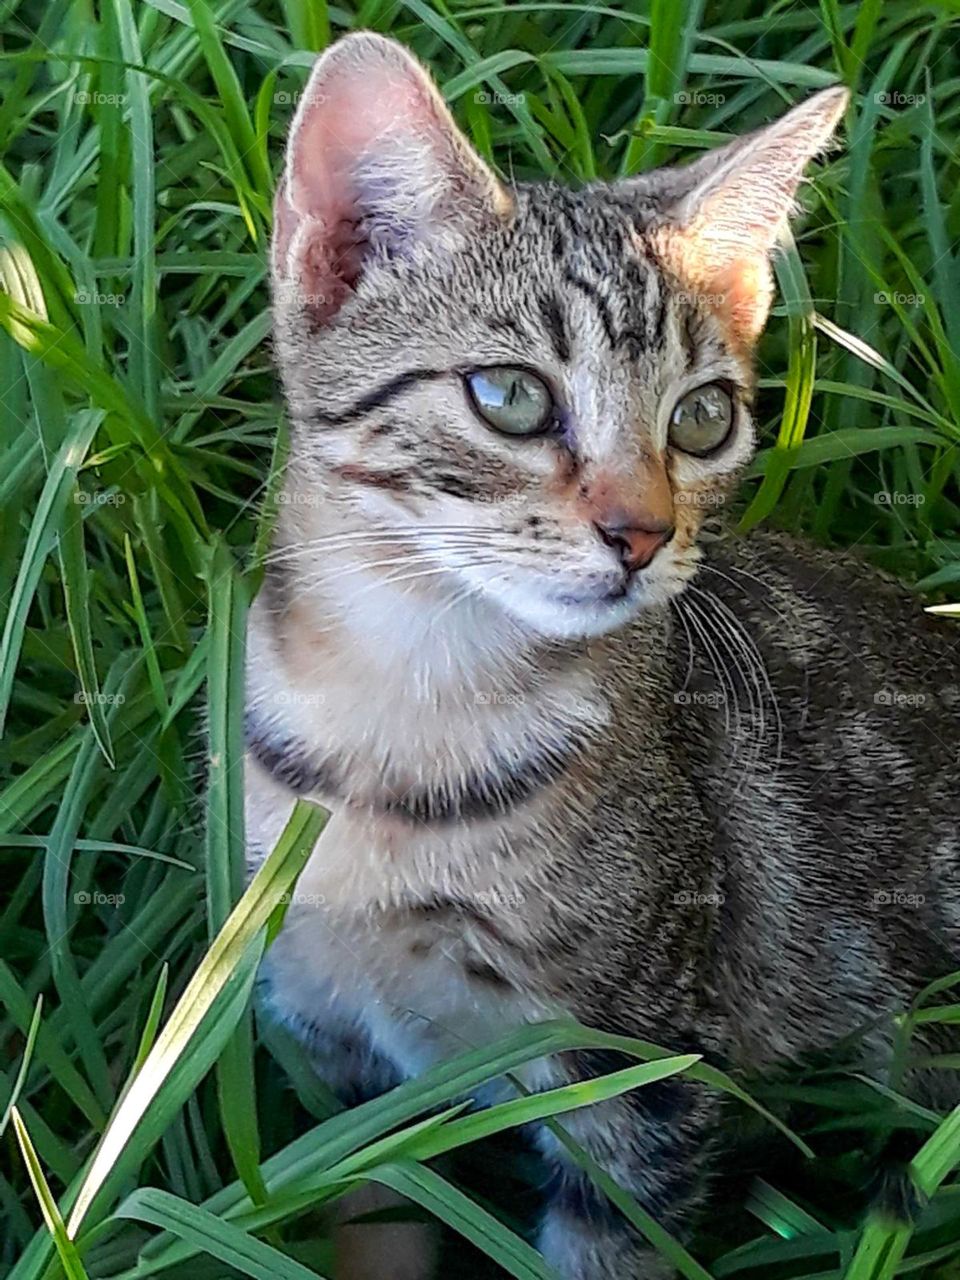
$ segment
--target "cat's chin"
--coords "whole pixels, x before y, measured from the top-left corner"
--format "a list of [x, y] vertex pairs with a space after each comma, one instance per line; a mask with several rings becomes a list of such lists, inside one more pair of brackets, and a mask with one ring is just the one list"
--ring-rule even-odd
[[616, 631], [628, 623], [645, 609], [664, 603], [673, 592], [635, 581], [625, 592], [585, 593], [567, 592], [552, 594], [533, 591], [528, 588], [501, 589], [497, 593], [497, 604], [526, 630], [546, 639], [589, 639]]

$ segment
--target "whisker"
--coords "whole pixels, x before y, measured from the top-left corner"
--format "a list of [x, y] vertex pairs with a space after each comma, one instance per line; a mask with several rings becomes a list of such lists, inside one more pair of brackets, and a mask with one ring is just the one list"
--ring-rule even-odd
[[739, 681], [747, 694], [749, 725], [751, 734], [747, 741], [747, 747], [751, 752], [749, 760], [750, 768], [760, 759], [766, 738], [766, 727], [762, 689], [755, 670], [752, 658], [738, 643], [739, 637], [731, 631], [729, 622], [723, 615], [710, 612], [710, 604], [718, 604], [710, 598], [710, 603], [704, 606], [705, 612], [710, 618], [717, 640], [731, 660], [733, 671], [731, 679]]
[[[756, 706], [759, 733], [755, 743], [755, 761], [766, 760], [764, 753], [768, 738], [766, 704], [768, 697], [775, 724], [775, 734], [773, 764], [776, 768], [782, 759], [783, 727], [779, 702], [762, 654], [752, 636], [745, 629], [733, 610], [721, 599], [711, 592], [702, 588], [690, 587], [694, 593], [712, 604], [718, 638], [722, 639], [745, 686], [748, 676], [752, 682], [752, 689], [747, 686], [752, 709]], [[745, 667], [740, 660], [741, 656], [745, 661]]]
[[739, 706], [735, 688], [730, 680], [729, 674], [720, 662], [717, 649], [712, 640], [704, 618], [693, 600], [680, 597], [678, 603], [682, 601], [690, 616], [690, 621], [703, 643], [720, 686], [724, 702], [724, 721], [725, 733], [730, 736], [731, 726], [730, 703], [727, 698], [728, 687], [732, 694], [737, 726], [734, 742], [736, 750], [739, 740]]
[[694, 666], [695, 658], [693, 637], [685, 613], [680, 607], [680, 600], [674, 598], [670, 603], [674, 607], [674, 611], [684, 629], [688, 650], [687, 666], [682, 687], [680, 693], [688, 688]]
[[505, 530], [491, 529], [470, 525], [420, 525], [414, 528], [408, 525], [393, 526], [377, 526], [356, 530], [342, 530], [329, 533], [291, 545], [276, 547], [267, 555], [267, 562], [274, 563], [315, 556], [318, 552], [352, 545], [356, 543], [373, 544], [386, 538], [415, 538], [419, 542], [426, 538], [435, 537], [442, 541], [459, 541], [489, 544], [499, 541], [504, 545], [510, 545], [510, 536]]
[[[744, 646], [752, 653], [753, 659], [769, 695], [777, 726], [777, 739], [776, 764], [780, 763], [782, 756], [783, 734], [783, 721], [778, 697], [761, 651], [755, 640], [744, 627], [734, 612], [726, 603], [713, 593], [707, 592], [730, 619], [731, 624], [739, 635]], [[736, 583], [726, 574], [712, 566], [704, 565], [712, 572], [737, 587]], [[771, 610], [786, 623], [786, 616], [774, 606], [770, 605]], [[764, 588], [760, 579], [743, 571], [745, 576], [752, 579]]]

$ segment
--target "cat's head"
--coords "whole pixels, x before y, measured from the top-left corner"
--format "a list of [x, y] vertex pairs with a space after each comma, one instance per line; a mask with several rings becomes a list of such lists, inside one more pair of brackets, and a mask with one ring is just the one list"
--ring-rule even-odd
[[773, 124], [683, 167], [574, 191], [551, 185], [504, 186], [461, 135], [427, 74], [401, 45], [366, 32], [343, 39], [319, 59], [293, 121], [275, 212], [273, 278], [277, 353], [294, 427], [285, 509], [285, 542], [300, 544], [299, 568], [306, 580], [321, 581], [325, 564], [335, 564], [346, 592], [351, 572], [426, 592], [425, 601], [478, 598], [542, 637], [584, 636], [611, 630], [639, 609], [677, 594], [696, 569], [698, 532], [753, 451], [751, 349], [766, 319], [772, 292], [770, 260], [808, 160], [825, 147], [846, 104], [846, 90], [827, 88]]

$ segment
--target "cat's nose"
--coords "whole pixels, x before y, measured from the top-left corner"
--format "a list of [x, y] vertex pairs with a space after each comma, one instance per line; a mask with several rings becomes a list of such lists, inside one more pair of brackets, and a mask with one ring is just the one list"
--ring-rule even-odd
[[614, 518], [600, 522], [593, 522], [600, 539], [616, 551], [624, 568], [631, 573], [644, 568], [650, 564], [659, 549], [670, 541], [674, 535], [675, 527], [666, 522], [651, 522], [646, 525], [637, 525], [630, 522], [629, 518]]

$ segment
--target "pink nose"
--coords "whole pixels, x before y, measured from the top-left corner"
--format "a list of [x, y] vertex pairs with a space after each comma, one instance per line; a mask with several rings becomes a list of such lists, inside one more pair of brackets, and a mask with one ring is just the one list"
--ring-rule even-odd
[[609, 521], [593, 523], [601, 539], [616, 551], [624, 568], [631, 573], [648, 566], [659, 549], [670, 541], [674, 535], [676, 528], [664, 522], [658, 522], [651, 528], [630, 523], [629, 518], [621, 519], [614, 518]]

